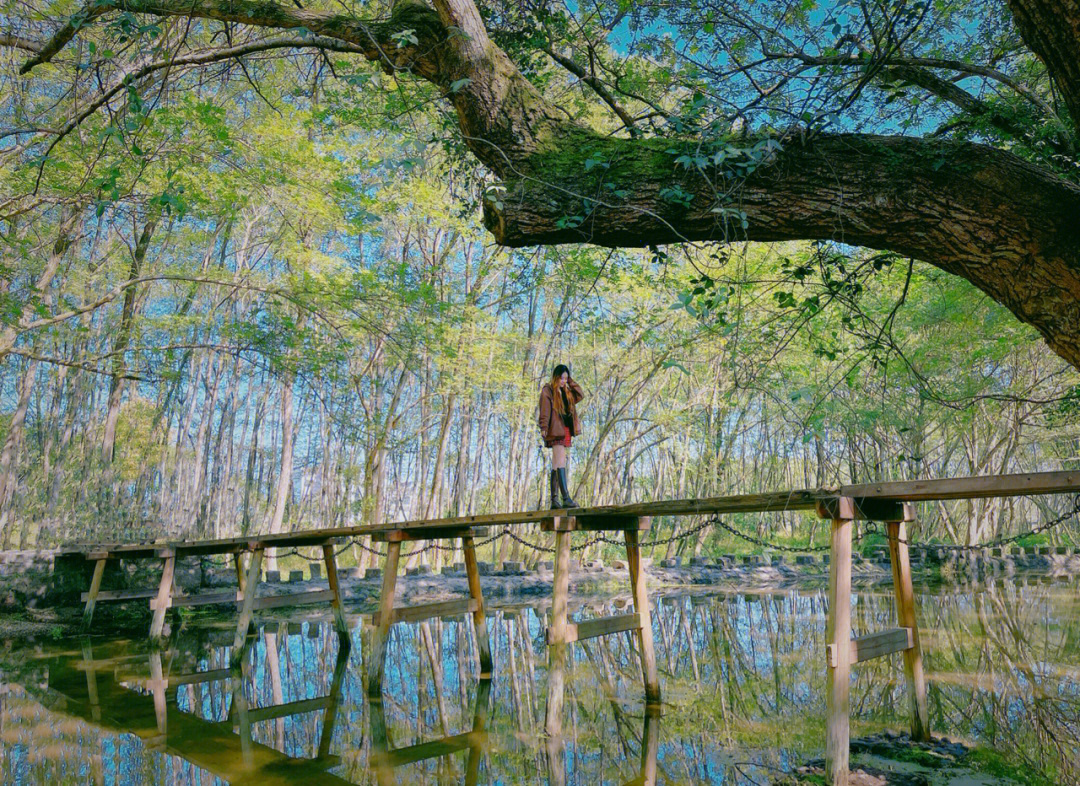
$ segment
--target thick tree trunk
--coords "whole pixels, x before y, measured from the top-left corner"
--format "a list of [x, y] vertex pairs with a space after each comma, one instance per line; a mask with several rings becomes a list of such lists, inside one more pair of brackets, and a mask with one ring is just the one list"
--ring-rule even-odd
[[1007, 0], [1016, 24], [1025, 42], [1045, 64], [1060, 91], [1061, 95], [1076, 128], [1080, 130], [1080, 0]]

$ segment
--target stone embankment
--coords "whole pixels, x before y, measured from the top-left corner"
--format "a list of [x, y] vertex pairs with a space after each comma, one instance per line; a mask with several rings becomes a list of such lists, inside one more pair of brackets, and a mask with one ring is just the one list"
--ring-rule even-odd
[[[819, 554], [726, 555], [713, 559], [704, 558], [645, 560], [652, 587], [712, 586], [722, 589], [767, 589], [820, 583], [828, 573], [828, 556]], [[1080, 575], [1080, 548], [1042, 546], [1027, 550], [1017, 547], [959, 551], [933, 546], [911, 548], [912, 565], [918, 580], [987, 581], [1012, 577], [1019, 581], [1066, 579]], [[60, 569], [52, 551], [0, 551], [0, 610], [17, 611], [55, 606], [78, 606], [78, 594], [86, 589], [86, 573]], [[483, 590], [490, 599], [550, 594], [554, 563], [542, 561], [527, 569], [521, 562], [480, 563]], [[463, 563], [444, 566], [438, 574], [425, 565], [409, 568], [397, 583], [401, 603], [458, 596], [468, 593]], [[608, 564], [598, 561], [572, 562], [571, 589], [578, 594], [629, 589], [625, 562], [616, 560]], [[184, 590], [233, 585], [235, 578], [232, 569], [208, 559], [189, 558], [177, 564], [177, 584]], [[273, 595], [304, 591], [326, 584], [321, 562], [308, 562], [305, 570], [267, 571], [261, 593]], [[383, 574], [379, 568], [341, 569], [344, 597], [355, 605], [374, 601], [379, 593]], [[887, 548], [878, 548], [865, 554], [853, 554], [853, 577], [856, 583], [891, 582], [891, 569]], [[152, 586], [157, 566], [145, 561], [127, 565], [120, 586]]]

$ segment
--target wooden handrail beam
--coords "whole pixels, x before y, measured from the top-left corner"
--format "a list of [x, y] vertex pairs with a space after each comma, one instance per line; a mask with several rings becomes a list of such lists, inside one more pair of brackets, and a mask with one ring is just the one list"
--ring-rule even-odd
[[[390, 618], [390, 624], [401, 622], [417, 622], [433, 618], [453, 616], [477, 611], [481, 604], [474, 598], [466, 598], [418, 605], [409, 607], [393, 608]], [[371, 624], [376, 626], [380, 624], [381, 616], [380, 612], [375, 612], [371, 618]]]
[[[856, 638], [850, 639], [850, 663], [857, 663], [894, 653], [911, 649], [914, 645], [912, 628], [906, 627], [888, 629]], [[826, 652], [828, 664], [835, 669], [837, 662], [837, 655], [835, 645], [826, 645]]]
[[651, 517], [647, 516], [611, 514], [605, 515], [557, 516], [541, 520], [541, 529], [548, 532], [595, 531], [625, 531], [629, 530], [648, 531], [651, 527]]
[[[642, 625], [640, 613], [629, 613], [629, 614], [609, 616], [586, 620], [576, 623], [567, 623], [561, 643], [568, 643], [630, 630], [640, 630]], [[560, 643], [554, 640], [549, 627], [547, 644]]]
[[248, 710], [248, 718], [250, 722], [255, 722], [269, 720], [323, 710], [329, 705], [332, 697], [325, 696], [316, 698], [300, 700], [261, 708], [252, 708]]
[[396, 749], [374, 753], [373, 758], [377, 757], [379, 765], [394, 768], [433, 758], [443, 757], [465, 749], [482, 746], [487, 736], [487, 732], [474, 730], [436, 740]]
[[481, 538], [487, 537], [489, 530], [485, 527], [429, 527], [421, 530], [415, 529], [393, 529], [371, 533], [372, 542], [398, 542], [451, 539], [470, 535]]

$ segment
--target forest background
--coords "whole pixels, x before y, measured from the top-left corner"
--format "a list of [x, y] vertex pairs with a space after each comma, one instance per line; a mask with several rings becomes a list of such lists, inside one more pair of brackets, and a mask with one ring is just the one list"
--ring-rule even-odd
[[[573, 495], [586, 505], [705, 496], [874, 481], [1072, 468], [1078, 455], [1080, 378], [1032, 329], [965, 281], [912, 259], [829, 242], [690, 244], [632, 250], [562, 245], [515, 251], [496, 246], [480, 223], [479, 198], [489, 176], [467, 155], [433, 88], [387, 75], [299, 30], [289, 44], [270, 46], [226, 23], [125, 14], [81, 33], [67, 59], [20, 76], [27, 52], [13, 33], [0, 46], [0, 536], [3, 547], [42, 547], [75, 539], [202, 538], [534, 508], [546, 502], [546, 463], [535, 424], [538, 390], [557, 362], [568, 362], [588, 395], [582, 407], [585, 429], [572, 450]], [[1053, 513], [1051, 499], [922, 504], [917, 540], [977, 543], [1025, 529]], [[621, 60], [669, 123], [689, 122], [704, 106], [690, 69], [658, 44]], [[594, 126], [609, 124], [587, 83], [551, 60], [514, 50], [531, 82]], [[771, 514], [730, 519], [748, 532], [789, 543], [821, 543], [822, 532], [811, 516]], [[75, 5], [3, 1], [3, 29], [53, 28]], [[656, 552], [692, 554], [749, 547], [712, 528]], [[494, 558], [536, 559], [504, 537]], [[664, 41], [664, 29], [635, 28], [634, 41]], [[1073, 522], [1043, 537], [1067, 543], [1077, 532]], [[658, 535], [689, 525], [665, 520]], [[917, 96], [879, 100], [911, 107]], [[563, 21], [589, 15], [567, 5]]]

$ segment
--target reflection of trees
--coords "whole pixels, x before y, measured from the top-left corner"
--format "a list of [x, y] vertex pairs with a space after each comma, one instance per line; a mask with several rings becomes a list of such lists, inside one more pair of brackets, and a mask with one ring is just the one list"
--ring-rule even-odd
[[[773, 772], [821, 752], [824, 729], [824, 594], [816, 591], [654, 597], [654, 631], [666, 703], [655, 764], [660, 783], [765, 783]], [[1080, 612], [1075, 595], [1059, 587], [1002, 584], [926, 592], [919, 600], [935, 733], [982, 739], [1014, 761], [1059, 783], [1079, 783], [1080, 693]], [[547, 783], [553, 758], [543, 734], [546, 687], [545, 604], [495, 609], [489, 621], [496, 666], [481, 756], [464, 749], [394, 768], [392, 783], [462, 783], [475, 766], [477, 782]], [[563, 763], [567, 784], [621, 783], [640, 778], [651, 731], [644, 721], [640, 669], [635, 640], [627, 633], [583, 641], [569, 648], [562, 739], [555, 760]], [[394, 625], [388, 647], [386, 688], [378, 724], [397, 748], [427, 744], [472, 730], [477, 710], [476, 652], [470, 617]], [[0, 778], [18, 780], [52, 782], [57, 766], [24, 754], [31, 730], [49, 729], [36, 748], [55, 751], [56, 762], [100, 761], [104, 750], [123, 760], [125, 771], [158, 775], [187, 766], [140, 746], [119, 744], [116, 732], [83, 721], [77, 734], [55, 722], [29, 678], [18, 682], [26, 698], [0, 700]], [[254, 708], [320, 696], [332, 681], [337, 642], [331, 626], [269, 625], [251, 642], [246, 700]], [[342, 760], [335, 773], [348, 782], [372, 785], [371, 705], [364, 692], [365, 633], [357, 628], [337, 704], [333, 737], [323, 743]], [[852, 711], [855, 733], [908, 726], [901, 658], [865, 662], [853, 670]], [[251, 723], [253, 741], [292, 756], [312, 757], [323, 739], [323, 712]], [[170, 699], [180, 711], [220, 725], [233, 709], [228, 682], [179, 685]], [[171, 668], [204, 671], [228, 668], [228, 651], [211, 632], [187, 630]], [[893, 626], [896, 608], [890, 591], [856, 591], [852, 618], [855, 635]], [[626, 597], [571, 608], [578, 619], [620, 612]], [[80, 651], [62, 657], [86, 660]]]
[[950, 598], [953, 613], [939, 613], [935, 620], [948, 646], [935, 646], [931, 680], [938, 673], [939, 714], [944, 727], [981, 737], [1012, 760], [1049, 781], [1059, 783], [1080, 783], [1080, 692], [1076, 686], [1080, 673], [1080, 651], [1076, 648], [1080, 627], [1075, 594], [1061, 587], [1022, 586], [1012, 582], [988, 582]]

